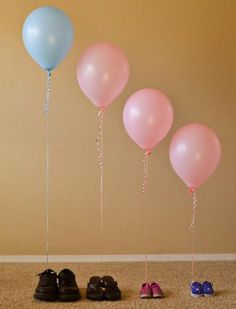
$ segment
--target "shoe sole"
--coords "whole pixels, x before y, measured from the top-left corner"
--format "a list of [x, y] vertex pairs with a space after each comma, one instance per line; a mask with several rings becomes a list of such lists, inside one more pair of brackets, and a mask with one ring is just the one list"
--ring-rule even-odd
[[191, 296], [194, 297], [203, 297], [205, 295], [203, 294], [195, 294], [191, 293]]
[[152, 298], [152, 296], [150, 295], [140, 295], [140, 298], [143, 299]]
[[113, 297], [115, 298], [111, 297], [105, 297], [105, 300], [108, 301], [117, 301], [121, 300], [121, 297]]
[[44, 294], [40, 294], [36, 293], [32, 296], [37, 300], [42, 301], [48, 301], [52, 302], [57, 300], [57, 296], [55, 294], [55, 296]]
[[100, 298], [95, 298], [97, 297], [92, 298], [94, 297], [87, 297], [89, 296], [85, 297], [89, 300], [94, 301], [103, 301], [106, 299], [104, 297]]
[[64, 302], [70, 302], [77, 301], [81, 299], [81, 295], [79, 294], [67, 294], [63, 295], [59, 295], [58, 297], [58, 300]]
[[165, 296], [161, 295], [153, 295], [152, 298], [163, 298]]

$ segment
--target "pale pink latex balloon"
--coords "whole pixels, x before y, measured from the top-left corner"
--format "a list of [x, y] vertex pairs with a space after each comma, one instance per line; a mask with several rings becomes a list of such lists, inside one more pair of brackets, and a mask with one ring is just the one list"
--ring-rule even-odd
[[172, 166], [176, 173], [190, 189], [196, 189], [202, 185], [215, 170], [219, 163], [221, 156], [221, 146], [218, 138], [212, 129], [200, 124], [189, 124], [179, 129], [172, 138], [169, 150], [170, 159]]
[[124, 125], [128, 134], [134, 141], [137, 144], [143, 149], [150, 152], [154, 147], [157, 144], [166, 136], [172, 125], [173, 121], [173, 109], [171, 104], [169, 100], [161, 91], [154, 89], [150, 89], [146, 88], [148, 89], [143, 89], [136, 92], [128, 99], [125, 105], [123, 113], [123, 119]]
[[77, 76], [78, 82], [82, 90], [85, 94], [92, 102], [96, 106], [103, 110], [120, 94], [128, 82], [129, 74], [129, 64], [126, 56], [121, 49], [112, 44], [106, 43], [98, 43], [91, 46], [85, 50], [80, 59], [77, 66]]

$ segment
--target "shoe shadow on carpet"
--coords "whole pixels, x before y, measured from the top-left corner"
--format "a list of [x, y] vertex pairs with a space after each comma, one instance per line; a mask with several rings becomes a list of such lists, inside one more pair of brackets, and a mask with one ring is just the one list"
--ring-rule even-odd
[[132, 290], [122, 290], [122, 300], [128, 300], [130, 299], [138, 296], [138, 293], [136, 291]]
[[[122, 290], [122, 300], [132, 300], [139, 299], [139, 293], [137, 291], [131, 290]], [[174, 295], [172, 291], [170, 290], [164, 290], [164, 298], [168, 298]], [[149, 299], [154, 299], [152, 298], [151, 298]]]
[[[137, 292], [133, 290], [122, 290], [121, 292], [122, 294], [121, 301], [123, 300], [127, 300], [134, 299], [138, 297], [138, 292]], [[86, 300], [86, 290], [88, 289], [84, 288], [80, 288], [80, 291], [82, 296], [82, 300]]]
[[81, 300], [86, 299], [86, 290], [88, 289], [84, 288], [79, 288], [81, 293], [82, 298], [83, 299]]
[[170, 297], [174, 295], [172, 291], [170, 290], [163, 290], [164, 296], [164, 298], [166, 298]]
[[217, 297], [224, 296], [232, 294], [232, 291], [230, 290], [218, 290], [214, 292], [214, 297]]

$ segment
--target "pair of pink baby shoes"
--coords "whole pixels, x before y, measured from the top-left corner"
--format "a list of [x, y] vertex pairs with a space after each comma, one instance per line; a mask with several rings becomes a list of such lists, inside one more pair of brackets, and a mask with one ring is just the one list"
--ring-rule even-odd
[[147, 282], [143, 284], [141, 289], [140, 292], [140, 298], [160, 298], [164, 297], [164, 295], [158, 283], [154, 282], [152, 284], [148, 284]]

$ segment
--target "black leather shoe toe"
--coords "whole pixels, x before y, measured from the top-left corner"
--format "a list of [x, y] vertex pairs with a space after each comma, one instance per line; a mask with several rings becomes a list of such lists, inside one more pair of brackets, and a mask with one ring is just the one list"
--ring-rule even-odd
[[47, 301], [55, 301], [57, 298], [58, 293], [57, 282], [57, 275], [53, 270], [49, 269], [48, 269], [43, 272], [39, 274], [39, 282], [37, 286], [34, 294], [34, 298], [38, 300]]
[[71, 270], [67, 269], [63, 269], [58, 275], [59, 284], [58, 291], [58, 297], [60, 301], [68, 301], [68, 302], [72, 301], [76, 301], [80, 299], [81, 297], [81, 295], [78, 287], [76, 281], [74, 273]]

